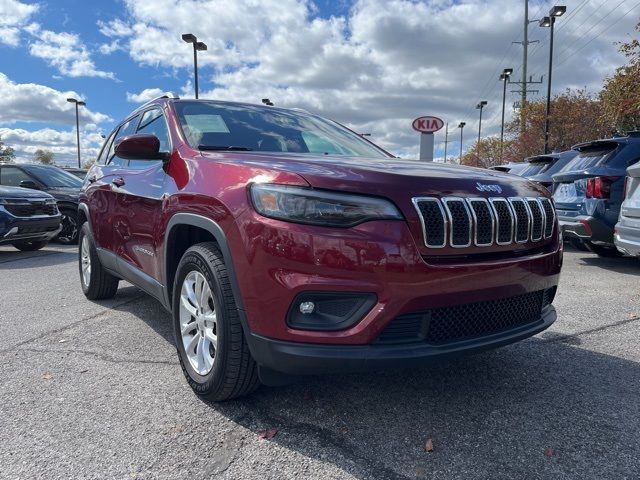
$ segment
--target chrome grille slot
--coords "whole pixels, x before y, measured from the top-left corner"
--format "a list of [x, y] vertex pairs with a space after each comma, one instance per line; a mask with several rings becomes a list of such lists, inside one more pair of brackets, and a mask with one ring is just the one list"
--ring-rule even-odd
[[531, 241], [539, 241], [542, 239], [544, 230], [544, 213], [536, 198], [527, 198], [527, 202], [531, 216]]
[[488, 246], [493, 243], [495, 226], [494, 218], [488, 201], [482, 198], [471, 198], [466, 200], [469, 204], [475, 227], [474, 242], [476, 246]]
[[471, 219], [471, 215], [467, 205], [464, 199], [455, 197], [447, 197], [442, 200], [444, 204], [445, 211], [447, 214], [450, 226], [449, 231], [449, 241], [451, 246], [455, 248], [462, 248], [471, 246], [471, 234], [472, 228]]
[[514, 221], [513, 213], [507, 200], [503, 198], [491, 198], [490, 201], [492, 207], [495, 215], [497, 225], [496, 230], [496, 243], [499, 245], [506, 245], [512, 243], [513, 239]]
[[473, 245], [477, 247], [488, 247], [494, 245], [524, 244], [530, 242], [539, 242], [552, 237], [556, 217], [553, 202], [549, 198], [517, 197], [492, 197], [488, 198], [478, 197], [463, 198], [459, 197], [420, 197], [411, 199], [420, 217], [424, 244], [430, 248], [464, 248]]
[[432, 248], [443, 248], [446, 244], [446, 217], [441, 203], [438, 199], [426, 197], [427, 198], [413, 198], [414, 205], [418, 211], [422, 227], [425, 245]]
[[551, 238], [555, 222], [555, 209], [550, 199], [546, 198], [539, 199], [542, 206], [545, 216], [546, 222], [545, 220], [544, 238], [546, 239]]
[[515, 216], [515, 239], [516, 243], [524, 243], [528, 241], [530, 228], [530, 216], [529, 211], [524, 200], [520, 198], [513, 198], [512, 196], [509, 200]]

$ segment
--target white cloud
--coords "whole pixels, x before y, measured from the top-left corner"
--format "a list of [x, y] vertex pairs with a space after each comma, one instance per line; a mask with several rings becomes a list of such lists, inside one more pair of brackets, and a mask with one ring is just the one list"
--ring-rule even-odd
[[32, 56], [43, 59], [51, 66], [55, 68], [63, 75], [71, 77], [95, 77], [115, 79], [115, 73], [99, 70], [91, 58], [90, 53], [77, 34], [65, 32], [58, 33], [48, 30], [43, 30], [39, 24], [33, 23], [24, 28], [36, 40], [29, 44], [29, 52]]
[[[0, 128], [0, 136], [5, 143], [16, 149], [16, 162], [28, 162], [33, 161], [33, 156], [36, 150], [43, 149], [52, 151], [55, 155], [55, 163], [59, 165], [77, 165], [77, 146], [75, 129], [61, 131], [48, 128], [31, 131], [20, 129]], [[93, 125], [88, 125], [81, 133], [81, 158], [83, 163], [87, 160], [96, 158], [104, 141]]]
[[19, 45], [20, 29], [38, 9], [38, 5], [32, 5], [23, 3], [16, 0], [0, 0], [0, 42], [14, 47]]
[[[13, 82], [5, 75], [0, 72], [0, 125], [10, 125], [16, 122], [39, 122], [70, 125], [75, 125], [75, 106], [65, 100], [71, 97], [82, 100], [82, 95], [72, 91], [62, 92], [46, 86], [32, 83], [21, 84]], [[80, 107], [79, 114], [81, 122], [100, 123], [111, 120], [107, 115], [94, 111], [86, 107]]]
[[147, 102], [164, 94], [166, 92], [159, 88], [149, 88], [144, 90], [137, 94], [126, 92], [128, 102], [137, 103], [143, 103]]
[[[466, 138], [473, 138], [472, 132], [477, 130], [477, 101], [489, 100], [483, 120], [483, 134], [495, 134], [499, 129], [502, 89], [497, 77], [502, 68], [515, 67], [514, 79], [518, 79], [522, 48], [510, 42], [522, 39], [522, 8], [511, 0], [443, 0], [424, 2], [409, 0], [357, 0], [344, 16], [321, 18], [313, 4], [304, 0], [274, 0], [225, 2], [185, 0], [125, 0], [128, 21], [117, 20], [101, 25], [104, 34], [121, 42], [139, 64], [175, 69], [192, 69], [190, 48], [180, 40], [181, 33], [192, 32], [210, 48], [199, 55], [201, 96], [255, 102], [269, 96], [277, 105], [306, 108], [373, 134], [372, 139], [397, 154], [415, 155], [419, 136], [410, 130], [411, 119], [423, 114], [435, 114], [454, 125], [461, 121], [467, 122]], [[616, 10], [613, 5], [589, 1], [571, 5], [556, 26], [554, 91], [586, 86], [597, 92], [604, 77], [623, 61], [613, 44], [632, 32], [638, 16], [624, 16], [628, 6]], [[530, 28], [530, 38], [541, 42], [530, 46], [529, 74], [537, 78], [546, 73], [549, 31], [534, 24]], [[537, 18], [551, 7], [550, 0], [531, 2], [530, 17]], [[188, 84], [182, 91], [190, 97], [192, 88]], [[436, 141], [444, 140], [444, 132], [439, 132]], [[518, 97], [509, 94], [508, 105]]]

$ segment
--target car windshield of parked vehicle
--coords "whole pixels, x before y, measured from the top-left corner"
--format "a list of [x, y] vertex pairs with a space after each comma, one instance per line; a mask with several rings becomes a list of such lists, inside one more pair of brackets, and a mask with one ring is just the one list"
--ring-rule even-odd
[[587, 148], [580, 151], [572, 161], [568, 162], [561, 172], [578, 171], [599, 166], [608, 162], [611, 157], [613, 157], [612, 153], [616, 151], [617, 144], [614, 143], [613, 145], [602, 148]]
[[36, 165], [29, 167], [29, 172], [49, 188], [80, 188], [83, 183], [79, 178], [67, 172], [56, 167]]
[[308, 113], [256, 105], [243, 105], [208, 102], [179, 101], [174, 104], [184, 135], [191, 146], [202, 150], [231, 151], [285, 152], [388, 158], [384, 152], [360, 136], [337, 124]]

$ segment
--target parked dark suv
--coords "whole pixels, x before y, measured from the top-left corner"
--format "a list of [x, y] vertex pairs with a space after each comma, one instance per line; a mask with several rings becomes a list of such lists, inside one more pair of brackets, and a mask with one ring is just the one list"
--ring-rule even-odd
[[0, 186], [14, 186], [38, 190], [48, 193], [56, 199], [62, 218], [62, 227], [55, 240], [63, 244], [77, 244], [79, 230], [78, 221], [78, 197], [82, 181], [75, 176], [55, 166], [36, 164], [26, 164], [0, 163]]
[[33, 251], [44, 247], [60, 230], [61, 216], [57, 208], [55, 198], [45, 193], [17, 187], [6, 187], [0, 186], [0, 245], [9, 244], [22, 251]]
[[568, 150], [568, 151], [539, 155], [527, 158], [526, 160], [533, 168], [528, 171], [526, 170], [520, 175], [533, 181], [539, 182], [550, 190], [552, 190], [553, 182], [553, 175], [560, 172], [576, 156], [578, 152], [574, 150]]
[[608, 257], [621, 255], [614, 245], [614, 228], [618, 220], [623, 197], [626, 169], [640, 160], [640, 133], [632, 133], [627, 136], [589, 142], [577, 145], [572, 148], [579, 154], [560, 172], [553, 176], [554, 184], [553, 193], [561, 229], [565, 238], [581, 240], [590, 250], [599, 255]]
[[506, 345], [546, 329], [557, 318], [552, 304], [562, 263], [562, 247], [553, 206], [546, 189], [524, 179], [480, 169], [399, 160], [341, 125], [299, 110], [204, 100], [182, 100], [169, 96], [154, 100], [135, 111], [110, 134], [87, 178], [80, 197], [81, 222], [79, 266], [82, 289], [89, 300], [114, 296], [121, 278], [147, 291], [172, 312], [178, 353], [187, 381], [198, 394], [214, 400], [228, 399], [251, 392], [260, 381], [273, 386], [296, 375], [422, 365], [432, 360]]

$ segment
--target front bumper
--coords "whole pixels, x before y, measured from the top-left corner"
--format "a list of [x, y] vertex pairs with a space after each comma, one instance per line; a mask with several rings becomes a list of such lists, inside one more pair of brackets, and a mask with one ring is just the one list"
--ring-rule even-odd
[[0, 237], [0, 245], [5, 244], [10, 244], [22, 241], [46, 241], [50, 240], [58, 234], [61, 229], [60, 221], [62, 217], [59, 215], [49, 217], [21, 218], [15, 217], [2, 228], [4, 232]]
[[559, 216], [559, 225], [564, 238], [577, 238], [583, 240], [587, 240], [599, 244], [613, 245], [613, 229], [603, 221], [593, 216], [584, 216], [572, 217], [568, 219]]
[[548, 328], [556, 319], [556, 311], [552, 305], [547, 305], [543, 310], [539, 320], [520, 327], [494, 334], [442, 345], [433, 345], [421, 343], [382, 345], [329, 345], [309, 344], [281, 341], [261, 336], [254, 333], [248, 335], [248, 343], [253, 356], [260, 367], [289, 375], [311, 375], [316, 374], [358, 372], [387, 368], [397, 369], [423, 366], [435, 361], [496, 348], [516, 342], [534, 335]]

